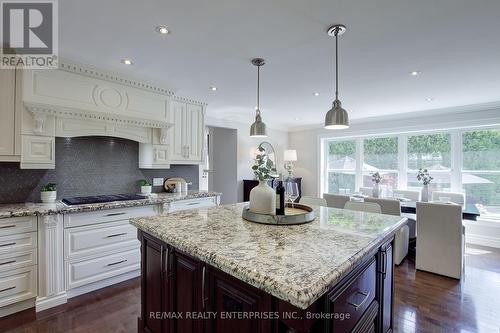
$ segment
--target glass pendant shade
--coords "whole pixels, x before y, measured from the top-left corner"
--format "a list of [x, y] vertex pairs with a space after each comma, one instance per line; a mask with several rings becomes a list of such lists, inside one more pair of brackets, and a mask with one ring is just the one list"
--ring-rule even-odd
[[325, 129], [345, 129], [349, 127], [349, 119], [348, 114], [346, 110], [342, 108], [340, 100], [334, 100], [332, 107], [327, 113], [325, 117]]
[[260, 114], [260, 110], [256, 110], [256, 114], [255, 121], [251, 126], [250, 131], [250, 136], [253, 137], [267, 137], [267, 131], [265, 123], [263, 122]]

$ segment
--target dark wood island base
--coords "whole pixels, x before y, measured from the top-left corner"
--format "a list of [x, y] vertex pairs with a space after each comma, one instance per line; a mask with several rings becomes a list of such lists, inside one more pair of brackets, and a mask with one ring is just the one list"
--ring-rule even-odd
[[305, 310], [294, 306], [246, 283], [167, 244], [157, 238], [139, 230], [138, 235], [141, 245], [142, 262], [141, 267], [141, 316], [138, 320], [138, 331], [148, 333], [164, 333], [168, 332], [185, 333], [247, 333], [328, 332], [334, 333], [353, 332], [375, 332], [386, 333], [392, 331], [393, 283], [392, 238], [388, 239], [378, 248], [360, 260], [350, 272], [321, 297]]

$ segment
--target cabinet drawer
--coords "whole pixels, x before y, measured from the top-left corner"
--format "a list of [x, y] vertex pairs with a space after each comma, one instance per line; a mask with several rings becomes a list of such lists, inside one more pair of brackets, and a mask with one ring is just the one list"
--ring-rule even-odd
[[78, 287], [125, 273], [131, 271], [138, 270], [140, 267], [140, 249], [137, 248], [119, 253], [113, 254], [91, 259], [83, 260], [75, 262], [65, 261], [66, 270], [66, 285], [67, 289]]
[[64, 251], [66, 259], [80, 258], [120, 249], [123, 248], [139, 247], [140, 243], [137, 239], [137, 229], [133, 226], [129, 224], [128, 220], [123, 221], [104, 223], [97, 225], [93, 225], [64, 229]]
[[37, 230], [37, 218], [32, 216], [28, 216], [26, 217], [20, 217], [0, 219], [0, 236], [7, 235], [23, 233], [28, 232], [32, 232]]
[[5, 254], [0, 255], [0, 272], [3, 272], [15, 269], [32, 266], [37, 264], [37, 249], [33, 249], [21, 252], [17, 251], [11, 253]]
[[64, 227], [67, 228], [88, 225], [97, 224], [105, 222], [110, 222], [114, 221], [127, 220], [131, 218], [139, 217], [152, 216], [156, 215], [155, 207], [151, 205], [151, 206], [130, 207], [87, 212], [64, 214]]
[[24, 251], [33, 249], [37, 247], [37, 232], [32, 232], [30, 233], [25, 233], [13, 235], [0, 236], [0, 255], [17, 253], [20, 251]]
[[169, 213], [185, 210], [210, 207], [216, 206], [216, 197], [205, 197], [207, 198], [203, 198], [184, 200], [175, 201], [171, 203], [170, 204], [169, 209]]
[[0, 273], [0, 307], [4, 306], [28, 299], [36, 297], [37, 293], [37, 266], [31, 266], [29, 267]]
[[334, 313], [345, 314], [349, 313], [350, 315], [349, 319], [339, 320], [332, 320], [333, 332], [350, 332], [360, 319], [375, 298], [376, 288], [376, 262], [374, 258], [360, 273], [351, 279], [341, 291], [341, 293], [335, 292], [333, 296], [329, 295], [330, 300], [333, 304], [332, 308]]

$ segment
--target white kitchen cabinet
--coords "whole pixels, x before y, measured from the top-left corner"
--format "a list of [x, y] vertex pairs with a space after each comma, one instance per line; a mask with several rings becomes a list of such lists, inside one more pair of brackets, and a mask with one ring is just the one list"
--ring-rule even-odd
[[20, 123], [18, 127], [18, 125], [20, 118], [16, 109], [16, 73], [14, 69], [1, 69], [0, 72], [0, 151], [0, 161], [19, 161], [19, 149], [15, 149], [18, 144]]
[[170, 158], [172, 164], [197, 164], [203, 162], [204, 122], [204, 106], [175, 100], [172, 101], [169, 116], [169, 121], [175, 125], [170, 129], [169, 142], [171, 147]]
[[170, 149], [170, 145], [150, 144], [144, 144], [140, 143], [139, 146], [139, 168], [150, 169], [166, 169], [170, 168], [170, 154], [169, 156]]
[[21, 168], [24, 169], [55, 169], [55, 137], [36, 136], [22, 135], [22, 143]]

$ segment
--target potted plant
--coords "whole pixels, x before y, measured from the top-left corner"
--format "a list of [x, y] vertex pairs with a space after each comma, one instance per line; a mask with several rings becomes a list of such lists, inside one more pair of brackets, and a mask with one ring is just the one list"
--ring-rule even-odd
[[426, 202], [428, 202], [429, 198], [429, 185], [434, 178], [430, 176], [430, 175], [427, 169], [421, 168], [420, 168], [417, 173], [417, 180], [422, 182], [423, 186], [421, 192], [421, 201]]
[[267, 157], [264, 148], [258, 146], [258, 152], [254, 160], [254, 164], [252, 168], [255, 178], [259, 181], [259, 185], [253, 188], [250, 193], [250, 201], [249, 210], [255, 213], [275, 215], [276, 205], [276, 195], [273, 188], [268, 185], [267, 181], [276, 174], [276, 169], [272, 160]]
[[144, 179], [142, 179], [138, 181], [138, 185], [140, 186], [141, 190], [141, 194], [150, 194], [152, 191], [152, 187], [151, 183]]
[[373, 190], [372, 191], [372, 195], [374, 198], [378, 198], [380, 195], [380, 183], [382, 179], [382, 177], [379, 172], [374, 172], [376, 173], [372, 173], [372, 181], [374, 184]]
[[44, 185], [41, 190], [41, 201], [44, 203], [51, 203], [55, 202], [57, 197], [57, 193], [56, 189], [57, 185], [54, 183], [49, 183], [45, 185]]

